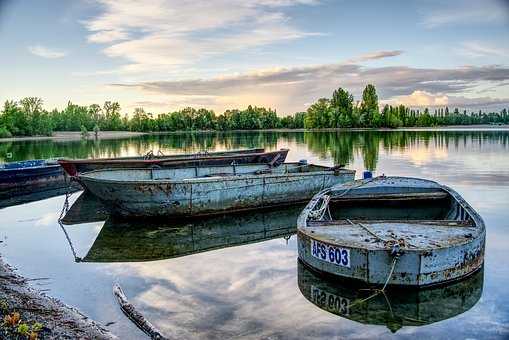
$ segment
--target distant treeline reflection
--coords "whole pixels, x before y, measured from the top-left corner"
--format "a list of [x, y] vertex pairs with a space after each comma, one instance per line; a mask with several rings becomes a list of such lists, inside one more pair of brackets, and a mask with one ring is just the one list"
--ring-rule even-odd
[[271, 149], [294, 144], [307, 147], [312, 153], [321, 158], [330, 158], [337, 164], [348, 165], [352, 163], [356, 154], [362, 154], [365, 169], [376, 170], [380, 149], [388, 151], [403, 150], [410, 147], [459, 148], [467, 148], [475, 146], [481, 148], [496, 144], [506, 149], [509, 144], [509, 132], [505, 131], [372, 131], [292, 132], [222, 132], [152, 135], [116, 140], [86, 140], [66, 142], [50, 141], [29, 141], [0, 143], [0, 160], [5, 161], [16, 161], [28, 159], [44, 159], [61, 157], [76, 158], [118, 157], [129, 155], [142, 155], [151, 150], [155, 151], [160, 150], [166, 154], [211, 150], [253, 148], [260, 147]]

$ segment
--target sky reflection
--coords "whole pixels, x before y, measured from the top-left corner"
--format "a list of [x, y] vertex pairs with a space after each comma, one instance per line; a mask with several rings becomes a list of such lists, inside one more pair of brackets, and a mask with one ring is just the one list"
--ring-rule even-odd
[[[173, 136], [133, 139], [79, 149], [67, 145], [69, 153], [84, 155], [93, 149], [102, 154], [122, 154], [127, 150], [166, 149], [200, 149], [205, 145], [212, 149], [260, 146], [271, 148], [290, 147], [289, 161], [304, 159], [322, 164], [345, 163], [351, 168], [361, 171], [371, 164], [377, 174], [414, 176], [435, 179], [456, 189], [484, 218], [487, 228], [487, 247], [480, 299], [469, 308], [444, 320], [420, 326], [404, 326], [394, 333], [384, 324], [360, 323], [322, 309], [307, 298], [300, 290], [295, 235], [287, 241], [279, 233], [269, 234], [285, 225], [292, 230], [299, 208], [281, 218], [282, 224], [273, 223], [275, 219], [254, 218], [248, 214], [227, 220], [153, 226], [143, 223], [134, 229], [118, 228], [118, 238], [114, 237], [117, 223], [85, 220], [78, 224], [65, 226], [79, 257], [86, 257], [93, 248], [97, 261], [75, 262], [66, 239], [56, 220], [64, 201], [62, 196], [0, 210], [0, 250], [8, 262], [19, 268], [20, 273], [28, 277], [49, 277], [38, 288], [50, 289], [49, 294], [77, 307], [102, 323], [115, 322], [109, 328], [123, 339], [137, 339], [143, 335], [121, 314], [112, 294], [112, 284], [118, 281], [132, 302], [165, 334], [179, 338], [329, 338], [333, 337], [364, 338], [507, 338], [509, 334], [509, 291], [505, 288], [509, 275], [509, 268], [503, 264], [509, 253], [508, 211], [509, 193], [509, 131], [495, 132], [421, 132], [256, 134], [221, 136], [187, 137], [182, 141]], [[33, 145], [31, 150], [15, 147], [26, 156], [48, 154], [56, 150]], [[132, 250], [147, 256], [136, 262], [125, 253], [114, 250], [127, 244], [134, 245]], [[447, 308], [442, 302], [432, 300], [425, 306], [432, 311]], [[194, 249], [174, 247], [190, 236]], [[245, 227], [242, 238], [232, 231], [239, 227], [236, 222]], [[475, 288], [465, 292], [465, 300], [479, 292]], [[80, 195], [74, 194], [71, 199], [72, 204]], [[98, 262], [101, 255], [107, 262]], [[139, 235], [136, 242], [128, 240]], [[221, 233], [228, 235], [221, 240]]]

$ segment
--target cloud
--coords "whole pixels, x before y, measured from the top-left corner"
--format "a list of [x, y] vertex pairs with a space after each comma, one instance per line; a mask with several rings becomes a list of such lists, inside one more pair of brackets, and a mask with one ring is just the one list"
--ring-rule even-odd
[[37, 56], [50, 59], [55, 59], [65, 57], [68, 53], [69, 52], [63, 50], [50, 48], [40, 45], [34, 45], [28, 47], [29, 52]]
[[497, 46], [493, 46], [488, 44], [476, 41], [468, 41], [470, 42], [465, 42], [461, 44], [460, 53], [465, 56], [474, 58], [489, 57], [505, 57], [509, 56], [509, 49], [504, 47]]
[[384, 104], [395, 105], [402, 104], [411, 107], [440, 107], [447, 106], [465, 108], [484, 108], [496, 105], [501, 106], [509, 105], [509, 98], [476, 97], [470, 98], [463, 96], [454, 96], [446, 95], [441, 93], [435, 94], [419, 90], [417, 90], [409, 95], [397, 96], [382, 102]]
[[465, 25], [482, 24], [507, 23], [509, 18], [507, 5], [503, 1], [495, 0], [491, 0], [479, 1], [471, 0], [469, 1], [453, 1], [449, 2], [447, 7], [435, 10], [425, 15], [421, 23], [425, 28], [435, 28], [450, 25]]
[[366, 67], [356, 64], [338, 63], [301, 67], [272, 69], [242, 74], [202, 79], [194, 79], [178, 81], [161, 81], [111, 84], [115, 87], [135, 89], [150, 94], [178, 96], [214, 96], [225, 99], [235, 98], [237, 103], [250, 103], [256, 105], [275, 107], [288, 113], [305, 109], [305, 103], [310, 103], [323, 96], [330, 96], [331, 91], [339, 86], [353, 92], [358, 97], [367, 83], [375, 84], [381, 99], [390, 100], [406, 100], [416, 104], [431, 105], [439, 105], [447, 100], [471, 106], [480, 105], [492, 105], [506, 102], [507, 99], [489, 99], [483, 96], [478, 103], [473, 99], [462, 98], [466, 93], [475, 92], [481, 85], [502, 86], [509, 80], [509, 68], [501, 66], [469, 66], [445, 69], [427, 68], [415, 68], [403, 66], [383, 67]]
[[316, 32], [305, 32], [295, 27], [281, 8], [302, 5], [315, 5], [319, 1], [309, 0], [264, 0], [255, 2], [222, 0], [208, 1], [201, 0], [191, 1], [180, 1], [158, 0], [140, 6], [138, 1], [129, 1], [97, 0], [101, 8], [100, 14], [84, 22], [85, 27], [90, 31], [88, 42], [105, 44], [104, 52], [108, 57], [125, 59], [127, 63], [117, 71], [126, 73], [172, 71], [183, 65], [193, 65], [202, 59], [283, 41], [292, 40], [320, 34]]
[[348, 60], [349, 63], [352, 63], [364, 61], [374, 60], [397, 56], [401, 55], [404, 51], [400, 50], [393, 50], [391, 51], [380, 51], [364, 54], [352, 59]]

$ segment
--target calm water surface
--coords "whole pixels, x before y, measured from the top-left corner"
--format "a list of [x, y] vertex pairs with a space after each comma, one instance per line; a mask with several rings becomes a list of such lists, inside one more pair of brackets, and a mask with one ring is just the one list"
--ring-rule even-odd
[[114, 322], [108, 328], [123, 339], [136, 339], [145, 337], [120, 311], [112, 293], [112, 285], [118, 281], [130, 299], [152, 323], [169, 336], [180, 338], [351, 338], [509, 338], [509, 332], [509, 173], [509, 130], [470, 131], [329, 132], [198, 134], [154, 136], [99, 142], [32, 142], [0, 143], [0, 159], [11, 153], [13, 160], [56, 157], [89, 157], [134, 155], [160, 150], [166, 153], [258, 147], [273, 149], [289, 147], [289, 161], [304, 159], [324, 165], [343, 164], [359, 172], [369, 168], [378, 174], [424, 177], [439, 181], [456, 189], [484, 218], [487, 228], [487, 244], [484, 270], [464, 281], [451, 286], [416, 292], [389, 291], [386, 297], [378, 296], [361, 304], [359, 300], [370, 295], [338, 280], [329, 280], [318, 276], [297, 262], [295, 220], [301, 208], [295, 208], [194, 221], [146, 223], [142, 221], [131, 224], [110, 219], [98, 212], [93, 201], [73, 193], [70, 199], [71, 207], [64, 227], [74, 248], [75, 257], [63, 231], [57, 221], [65, 201], [65, 195], [0, 210], [0, 253], [26, 277], [49, 279], [37, 281], [36, 287], [76, 307], [103, 324]]

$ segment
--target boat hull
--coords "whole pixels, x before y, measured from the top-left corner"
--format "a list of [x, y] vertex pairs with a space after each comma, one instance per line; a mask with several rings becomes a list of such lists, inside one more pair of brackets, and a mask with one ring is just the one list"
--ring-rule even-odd
[[[9, 168], [0, 170], [0, 199], [11, 198], [15, 196], [31, 194], [61, 188], [68, 186], [62, 168], [57, 164], [53, 164], [51, 165], [43, 165], [31, 167]], [[21, 164], [27, 162], [18, 162]]]
[[354, 180], [355, 171], [340, 169], [301, 173], [276, 173], [270, 174], [217, 177], [204, 177], [181, 181], [115, 181], [101, 180], [85, 175], [79, 177], [81, 183], [93, 194], [100, 198], [114, 214], [128, 217], [197, 216], [291, 204], [308, 200], [317, 192], [326, 187]]
[[160, 167], [164, 168], [188, 166], [205, 166], [230, 164], [234, 162], [238, 164], [259, 163], [271, 163], [275, 166], [282, 164], [285, 160], [289, 150], [283, 149], [269, 152], [265, 152], [264, 149], [250, 149], [244, 150], [195, 154], [164, 156], [156, 156], [150, 159], [142, 157], [115, 158], [107, 159], [74, 160], [62, 159], [57, 162], [64, 168], [65, 172], [71, 176], [76, 176], [82, 173], [98, 170], [105, 169], [134, 168], [147, 168]]
[[[477, 271], [483, 265], [486, 233], [484, 223], [481, 218], [469, 204], [457, 193], [452, 189], [434, 182], [417, 179], [401, 178], [388, 178], [378, 187], [374, 186], [357, 190], [354, 183], [351, 189], [344, 192], [343, 196], [333, 189], [327, 189], [315, 195], [300, 215], [298, 221], [298, 256], [304, 263], [319, 271], [375, 285], [428, 286], [461, 279]], [[447, 194], [447, 201], [439, 202], [450, 202], [452, 210], [447, 210], [448, 220], [435, 222], [427, 220], [412, 220], [407, 208], [404, 213], [405, 219], [398, 221], [392, 220], [356, 222], [310, 221], [310, 212], [322, 202], [324, 196], [330, 195], [331, 202], [337, 194], [340, 200], [356, 199], [360, 196], [369, 202], [369, 196], [375, 196], [381, 193], [394, 200], [396, 205], [403, 205], [409, 195], [416, 197], [434, 195], [440, 193]], [[388, 239], [388, 235], [393, 234], [396, 242], [402, 238], [409, 245], [395, 256], [392, 248], [368, 232], [380, 235], [386, 231], [382, 238]], [[345, 253], [345, 262], [337, 261], [336, 251]], [[358, 231], [358, 238], [352, 238], [348, 227]], [[404, 184], [401, 188], [394, 185], [403, 180]], [[424, 199], [417, 201], [418, 206], [424, 203]], [[327, 230], [328, 223], [335, 229]], [[365, 230], [365, 225], [369, 225], [369, 230]], [[371, 205], [379, 204], [373, 200]], [[412, 228], [420, 227], [418, 231]]]

